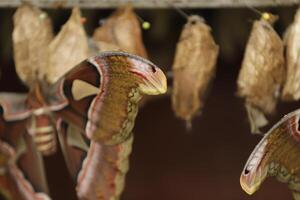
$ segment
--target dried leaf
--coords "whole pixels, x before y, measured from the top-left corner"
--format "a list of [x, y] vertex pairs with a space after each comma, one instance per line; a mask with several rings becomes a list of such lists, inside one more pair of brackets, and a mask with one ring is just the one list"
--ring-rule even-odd
[[49, 57], [48, 61], [49, 61], [47, 70], [46, 74], [47, 76], [47, 80], [51, 83], [55, 82], [58, 79], [65, 73], [68, 71], [81, 61], [85, 59], [89, 56], [89, 52], [88, 41], [84, 28], [81, 21], [81, 14], [79, 8], [75, 7], [72, 11], [72, 14], [67, 22], [62, 28], [58, 35], [54, 39], [51, 43], [49, 47]]
[[109, 44], [114, 45], [120, 48], [124, 51], [138, 55], [143, 57], [147, 57], [146, 51], [142, 41], [142, 34], [139, 21], [133, 10], [134, 9], [130, 6], [120, 8], [109, 17], [103, 24], [103, 25], [96, 29], [93, 35], [93, 39], [97, 42], [104, 42]]
[[285, 84], [283, 88], [282, 95], [282, 99], [286, 101], [296, 100], [300, 100], [300, 81], [299, 83], [300, 77], [300, 8], [299, 8], [295, 16], [295, 18], [293, 24], [288, 28], [288, 32], [285, 36], [284, 41], [286, 45], [287, 75]]
[[[249, 40], [248, 41], [242, 65], [237, 82], [238, 84], [238, 95], [245, 99], [247, 110], [250, 116], [256, 116], [263, 119], [261, 115], [265, 114], [270, 114], [274, 112], [280, 92], [280, 90], [285, 78], [284, 53], [283, 43], [281, 39], [272, 27], [272, 23], [264, 18], [254, 22]], [[259, 132], [259, 128], [267, 123], [257, 119], [249, 119], [253, 131]], [[261, 114], [257, 113], [261, 111]]]
[[21, 80], [28, 85], [31, 85], [34, 80], [42, 78], [44, 76], [43, 71], [47, 66], [47, 49], [49, 44], [53, 37], [51, 21], [45, 12], [42, 11], [36, 7], [28, 4], [24, 4], [18, 8], [13, 18], [14, 22], [13, 39], [14, 58], [17, 72]]
[[189, 123], [192, 119], [203, 106], [204, 102], [204, 97], [206, 93], [208, 86], [215, 74], [215, 67], [219, 49], [214, 40], [211, 34], [211, 28], [202, 21], [204, 20], [197, 16], [191, 16], [184, 28], [181, 34], [180, 39], [177, 45], [175, 59], [173, 66], [173, 74], [174, 78], [172, 100], [172, 104], [176, 115]]

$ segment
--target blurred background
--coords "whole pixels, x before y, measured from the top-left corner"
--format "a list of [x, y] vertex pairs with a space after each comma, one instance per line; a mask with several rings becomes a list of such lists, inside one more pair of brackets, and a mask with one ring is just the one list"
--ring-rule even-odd
[[[175, 117], [172, 110], [170, 98], [166, 97], [150, 102], [140, 110], [134, 130], [135, 138], [130, 163], [130, 170], [127, 176], [126, 185], [122, 198], [124, 200], [250, 200], [287, 200], [293, 198], [286, 185], [278, 182], [273, 178], [267, 179], [260, 190], [251, 197], [243, 192], [239, 184], [239, 178], [246, 160], [260, 139], [260, 135], [251, 135], [246, 113], [242, 100], [236, 96], [236, 81], [247, 41], [253, 21], [261, 16], [247, 8], [223, 8], [221, 9], [183, 9], [188, 14], [197, 14], [203, 16], [208, 24], [212, 27], [212, 32], [217, 43], [220, 47], [220, 54], [218, 59], [216, 76], [201, 114], [193, 120], [193, 127], [191, 131], [186, 131], [184, 122]], [[150, 30], [144, 30], [144, 42], [151, 60], [166, 72], [171, 70], [177, 41], [186, 19], [179, 15], [173, 8], [168, 9], [136, 9], [137, 14], [152, 25]], [[0, 8], [0, 91], [26, 92], [28, 90], [17, 77], [14, 67], [12, 48], [12, 33], [13, 27], [12, 18], [15, 8]], [[45, 158], [47, 174], [52, 197], [56, 200], [70, 200], [75, 199], [75, 193], [60, 151], [55, 155]], [[270, 8], [258, 8], [262, 11], [269, 11], [280, 16], [279, 21], [274, 25], [280, 36], [292, 21], [297, 8], [296, 6]], [[99, 20], [107, 18], [113, 10], [109, 9], [82, 9], [83, 16], [87, 18], [85, 25], [87, 33], [91, 35], [93, 31], [99, 24]], [[46, 9], [53, 21], [54, 29], [56, 33], [67, 20], [70, 14], [70, 9]], [[267, 129], [285, 114], [299, 107], [299, 103], [279, 103], [277, 111], [271, 118], [271, 122]]]

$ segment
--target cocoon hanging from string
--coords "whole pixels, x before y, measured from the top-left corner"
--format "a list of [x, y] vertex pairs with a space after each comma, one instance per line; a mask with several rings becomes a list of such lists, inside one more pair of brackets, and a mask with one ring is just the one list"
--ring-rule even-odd
[[67, 22], [65, 23], [56, 37], [50, 43], [48, 52], [49, 54], [48, 62], [48, 66], [46, 70], [46, 76], [48, 81], [52, 83], [56, 81], [64, 74], [80, 62], [87, 58], [89, 56], [89, 52], [88, 39], [83, 26], [82, 21], [81, 13], [78, 7], [74, 7], [71, 15]]
[[281, 88], [285, 78], [284, 51], [283, 42], [271, 25], [276, 21], [276, 17], [268, 13], [264, 13], [261, 19], [254, 22], [248, 42], [237, 82], [238, 86], [238, 95], [245, 99], [245, 106], [247, 110], [252, 133], [258, 133], [260, 132], [259, 128], [265, 126], [268, 122], [264, 114], [272, 114], [275, 110], [278, 99], [280, 95]]
[[298, 9], [293, 23], [288, 29], [286, 33], [284, 38], [284, 42], [286, 46], [286, 58], [287, 72], [286, 81], [283, 88], [282, 95], [282, 99], [285, 101], [296, 101], [300, 99], [300, 9]]
[[204, 98], [207, 92], [208, 87], [215, 74], [216, 65], [219, 48], [215, 42], [211, 33], [211, 29], [204, 21], [201, 17], [195, 15], [189, 17], [187, 24], [185, 24], [176, 48], [175, 58], [173, 66], [173, 79], [172, 106], [176, 116], [186, 121], [188, 126], [193, 118], [197, 113], [199, 113], [204, 104]]
[[131, 6], [128, 6], [120, 8], [112, 14], [109, 18], [105, 20], [100, 27], [96, 29], [93, 35], [93, 39], [97, 45], [100, 51], [111, 50], [119, 50], [118, 47], [123, 51], [135, 54], [146, 58], [147, 54], [142, 40], [142, 33], [140, 23], [138, 19]]
[[48, 53], [47, 49], [53, 37], [52, 27], [51, 20], [46, 13], [42, 11], [38, 8], [29, 4], [24, 4], [18, 8], [13, 18], [14, 28], [12, 37], [13, 43], [14, 59], [17, 73], [21, 80], [28, 85], [31, 85], [33, 81], [44, 76], [44, 69], [48, 66], [47, 59]]

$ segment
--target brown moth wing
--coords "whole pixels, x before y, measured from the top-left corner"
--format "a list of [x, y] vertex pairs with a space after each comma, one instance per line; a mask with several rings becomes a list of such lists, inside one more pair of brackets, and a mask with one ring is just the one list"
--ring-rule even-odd
[[[259, 117], [264, 120], [263, 114], [270, 114], [274, 112], [280, 92], [281, 86], [285, 78], [284, 53], [283, 43], [281, 39], [275, 31], [270, 23], [264, 19], [254, 22], [250, 36], [247, 45], [242, 65], [237, 82], [238, 84], [238, 96], [245, 98], [246, 107], [250, 113], [249, 116]], [[251, 118], [249, 118], [253, 132], [259, 132], [260, 125], [261, 121], [255, 120], [251, 121]], [[254, 121], [258, 124], [253, 124]]]
[[219, 49], [214, 40], [211, 34], [211, 28], [202, 21], [204, 20], [197, 16], [191, 16], [188, 21], [183, 30], [176, 48], [176, 53], [173, 68], [173, 73], [174, 79], [173, 86], [172, 103], [173, 109], [178, 117], [190, 122], [192, 119], [203, 106], [204, 102], [204, 97], [208, 86], [215, 74], [216, 63]]
[[69, 103], [67, 107], [61, 110], [56, 113], [65, 120], [73, 124], [79, 128], [81, 132], [85, 133], [87, 137], [105, 144], [117, 144], [125, 140], [129, 135], [133, 127], [137, 111], [137, 105], [142, 95], [156, 95], [165, 93], [167, 88], [166, 78], [162, 71], [151, 62], [137, 56], [122, 52], [105, 52], [84, 61], [75, 67], [54, 85], [56, 91], [61, 91], [67, 99]]
[[69, 123], [69, 124], [62, 122], [61, 127], [60, 125], [59, 135], [58, 135], [65, 161], [68, 168], [70, 174], [73, 179], [74, 182], [76, 182], [77, 176], [82, 167], [82, 163], [86, 156], [89, 149], [89, 145], [83, 135], [77, 127]]
[[82, 169], [78, 175], [76, 188], [79, 199], [95, 199], [99, 200], [106, 199], [119, 199], [122, 192], [124, 188], [125, 180], [125, 176], [129, 168], [129, 156], [131, 152], [133, 139], [133, 134], [130, 134], [130, 137], [123, 142], [119, 144], [110, 146], [100, 144], [92, 141], [86, 158], [83, 162]]
[[83, 26], [81, 22], [81, 14], [79, 8], [75, 7], [72, 11], [72, 13], [69, 19], [58, 34], [51, 43], [49, 47], [49, 59], [48, 66], [46, 69], [46, 74], [47, 80], [51, 83], [55, 82], [64, 74], [80, 62], [85, 59], [89, 56], [89, 51], [87, 37]]
[[68, 99], [69, 106], [61, 110], [57, 111], [57, 115], [69, 124], [62, 125], [59, 138], [68, 168], [76, 184], [77, 195], [81, 199], [118, 199], [123, 189], [124, 185], [125, 175], [128, 170], [128, 158], [131, 150], [132, 142], [132, 130], [137, 112], [137, 104], [142, 94], [160, 94], [166, 92], [167, 85], [166, 79], [161, 70], [148, 61], [140, 57], [121, 52], [106, 52], [90, 58], [81, 63], [75, 67], [57, 82], [54, 86], [54, 91], [58, 91]]
[[[76, 185], [76, 189], [78, 198], [83, 200], [94, 199], [92, 200], [100, 199], [98, 200], [107, 199], [119, 199], [119, 198], [124, 187], [125, 175], [129, 168], [129, 160], [128, 160], [132, 145], [133, 137], [131, 133], [130, 137], [120, 144], [109, 146], [96, 142], [90, 141], [86, 138], [80, 138], [82, 135], [75, 126], [69, 124], [69, 126], [63, 126], [60, 141], [64, 143], [63, 150], [71, 175]], [[72, 141], [75, 137], [77, 141]]]
[[299, 83], [300, 75], [300, 36], [299, 38], [300, 30], [300, 9], [298, 9], [293, 23], [288, 29], [288, 33], [287, 33], [284, 41], [286, 45], [286, 54], [287, 72], [286, 81], [283, 88], [282, 95], [282, 99], [286, 101], [296, 100], [300, 100], [300, 87]]
[[257, 190], [258, 190], [263, 181], [269, 176], [276, 176], [278, 180], [287, 184], [294, 194], [295, 199], [299, 200], [300, 188], [300, 134], [299, 129], [300, 109], [288, 114], [275, 125], [268, 132], [256, 147], [250, 156], [241, 175], [240, 182], [243, 189], [249, 194], [253, 194]]
[[134, 9], [130, 6], [120, 8], [109, 17], [103, 24], [103, 25], [96, 29], [93, 35], [93, 38], [96, 42], [99, 41], [114, 45], [120, 48], [121, 50], [147, 58], [147, 54], [142, 40], [142, 34], [139, 21], [133, 10]]
[[47, 49], [49, 44], [53, 37], [51, 21], [47, 14], [36, 7], [28, 4], [24, 4], [18, 8], [14, 15], [13, 19], [14, 23], [13, 38], [13, 43], [14, 57], [16, 68], [18, 75], [22, 81], [28, 85], [32, 84], [32, 82], [38, 78], [42, 78], [44, 74], [43, 75], [43, 71], [47, 66]]

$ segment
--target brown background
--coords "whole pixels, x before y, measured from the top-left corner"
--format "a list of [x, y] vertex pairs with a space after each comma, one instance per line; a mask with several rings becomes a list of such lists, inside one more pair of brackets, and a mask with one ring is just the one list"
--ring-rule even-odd
[[[277, 182], [274, 178], [268, 179], [254, 196], [248, 196], [242, 190], [239, 184], [239, 176], [249, 155], [261, 137], [250, 135], [249, 128], [242, 100], [236, 98], [236, 79], [253, 19], [260, 17], [248, 9], [218, 9], [202, 10], [186, 10], [188, 14], [196, 13], [202, 15], [212, 27], [213, 33], [221, 49], [221, 54], [218, 61], [216, 77], [201, 115], [194, 120], [192, 131], [186, 132], [183, 122], [175, 118], [171, 108], [170, 98], [166, 97], [150, 103], [140, 110], [134, 131], [135, 138], [126, 187], [123, 196], [122, 200], [242, 200], [287, 200], [292, 198], [287, 186]], [[176, 43], [185, 20], [172, 9], [165, 10], [137, 10], [139, 15], [153, 24], [151, 30], [145, 31], [144, 40], [152, 61], [160, 66], [165, 66], [164, 71], [170, 70], [172, 63]], [[27, 91], [16, 76], [12, 57], [11, 39], [12, 27], [12, 15], [15, 9], [0, 9], [0, 58], [1, 68], [0, 91]], [[71, 182], [60, 154], [45, 158], [50, 189], [54, 200], [75, 199]], [[281, 34], [292, 20], [296, 7], [285, 7], [273, 9], [260, 9], [269, 10], [280, 15], [276, 28]], [[90, 34], [97, 25], [99, 19], [107, 16], [112, 10], [84, 10], [83, 14], [87, 19], [86, 30]], [[69, 16], [70, 10], [49, 10], [56, 32]], [[280, 103], [277, 112], [272, 118], [272, 124], [285, 114], [298, 107], [298, 103]]]

